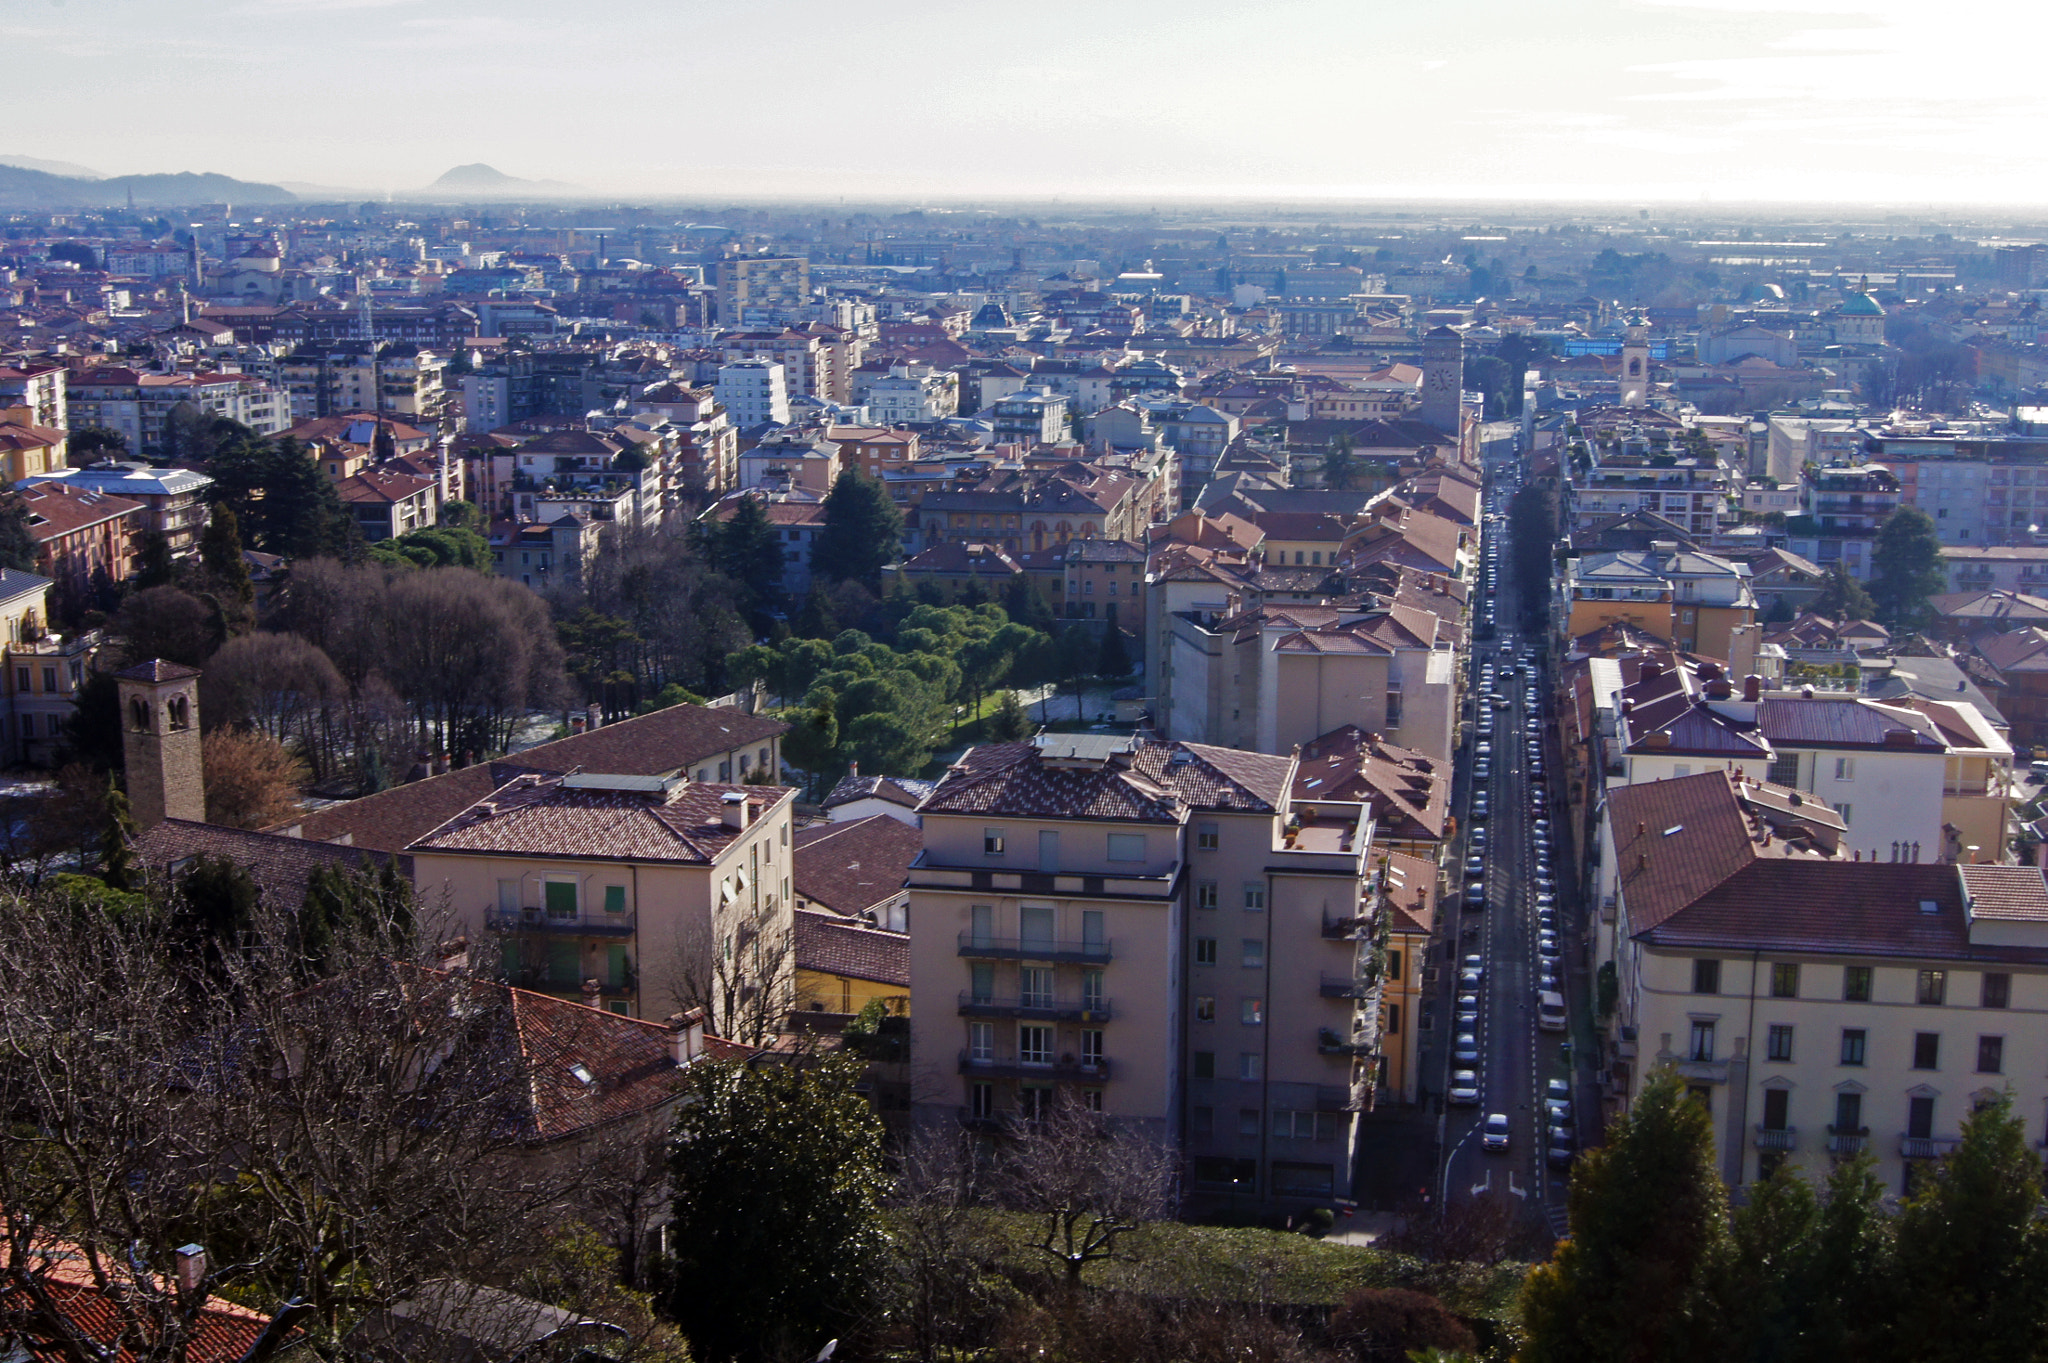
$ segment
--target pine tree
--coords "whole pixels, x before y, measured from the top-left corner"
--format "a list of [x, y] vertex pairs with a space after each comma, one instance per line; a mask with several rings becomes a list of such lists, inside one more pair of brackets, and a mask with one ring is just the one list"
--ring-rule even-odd
[[1862, 585], [1848, 574], [1839, 561], [1827, 570], [1821, 590], [1814, 599], [1811, 608], [1814, 613], [1840, 623], [1871, 619], [1877, 612], [1877, 607]]
[[985, 736], [992, 742], [1016, 741], [1029, 736], [1033, 728], [1028, 715], [1019, 701], [1015, 691], [1006, 690], [1001, 694], [996, 708], [988, 717], [984, 725]]
[[718, 569], [739, 584], [760, 612], [780, 611], [784, 601], [783, 576], [784, 558], [782, 545], [759, 497], [742, 497], [734, 513], [717, 532], [715, 558]]
[[101, 857], [101, 877], [110, 888], [125, 891], [139, 890], [142, 886], [142, 875], [134, 854], [133, 840], [137, 834], [128, 799], [110, 775], [105, 798], [106, 820], [103, 827]]
[[10, 485], [0, 482], [0, 569], [30, 572], [37, 571], [38, 557], [37, 546], [31, 529], [28, 508], [21, 494]]
[[1916, 506], [1900, 505], [1881, 525], [1872, 549], [1870, 595], [1885, 623], [1909, 627], [1918, 624], [1926, 611], [1927, 597], [1943, 589], [1947, 575], [1940, 540], [1932, 517]]
[[200, 558], [207, 585], [220, 603], [229, 636], [242, 633], [254, 624], [254, 589], [243, 550], [238, 520], [231, 506], [223, 504], [212, 509], [200, 545]]
[[839, 475], [823, 504], [824, 526], [813, 543], [811, 564], [814, 576], [828, 582], [852, 580], [879, 594], [881, 570], [898, 557], [903, 527], [903, 516], [881, 483], [853, 469]]

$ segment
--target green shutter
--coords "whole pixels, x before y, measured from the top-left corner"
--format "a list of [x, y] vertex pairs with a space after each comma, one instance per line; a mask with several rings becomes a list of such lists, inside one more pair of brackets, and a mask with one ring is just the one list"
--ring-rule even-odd
[[509, 978], [516, 980], [521, 967], [520, 944], [517, 939], [508, 937], [503, 941], [501, 949], [501, 962], [505, 975]]
[[577, 887], [575, 882], [551, 880], [545, 883], [545, 905], [548, 916], [556, 918], [574, 918], [577, 914]]
[[605, 888], [604, 911], [611, 914], [623, 914], [626, 910], [626, 887], [622, 885], [609, 885]]
[[611, 988], [626, 988], [629, 970], [627, 949], [623, 946], [612, 946], [607, 948], [609, 981]]
[[549, 942], [549, 983], [556, 985], [578, 985], [581, 979], [579, 944], [571, 942]]

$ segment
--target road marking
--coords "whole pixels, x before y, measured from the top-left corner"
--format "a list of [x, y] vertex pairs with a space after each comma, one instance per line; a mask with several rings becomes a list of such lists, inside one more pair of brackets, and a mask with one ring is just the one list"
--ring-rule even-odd
[[1471, 1196], [1476, 1197], [1490, 1191], [1491, 1175], [1490, 1168], [1487, 1172], [1485, 1180], [1471, 1186]]
[[1526, 1199], [1529, 1195], [1529, 1190], [1515, 1184], [1514, 1175], [1511, 1170], [1508, 1174], [1508, 1191], [1513, 1195], [1519, 1198]]

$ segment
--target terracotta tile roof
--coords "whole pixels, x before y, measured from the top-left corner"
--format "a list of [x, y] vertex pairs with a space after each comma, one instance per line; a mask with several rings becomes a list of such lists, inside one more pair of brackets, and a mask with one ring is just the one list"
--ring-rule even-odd
[[1190, 808], [1257, 811], [1276, 809], [1285, 791], [1291, 759], [1203, 745], [1134, 740], [1132, 746], [1097, 766], [1043, 761], [1034, 741], [985, 745], [970, 750], [947, 774], [920, 809], [927, 813], [982, 813], [1041, 818], [1107, 819], [1178, 824]]
[[1436, 905], [1437, 868], [1431, 862], [1399, 852], [1388, 852], [1385, 894], [1393, 931], [1427, 936], [1433, 931]]
[[[148, 1319], [148, 1307], [138, 1312], [122, 1311], [98, 1284], [81, 1248], [69, 1241], [41, 1239], [29, 1251], [39, 1262], [34, 1272], [50, 1296], [78, 1332], [102, 1347], [107, 1363], [137, 1363], [157, 1355], [152, 1351], [137, 1352], [132, 1327], [138, 1319]], [[211, 1295], [195, 1320], [193, 1336], [180, 1356], [190, 1363], [232, 1363], [244, 1356], [266, 1328], [268, 1316]], [[68, 1350], [15, 1331], [8, 1340], [23, 1351], [15, 1357], [57, 1363], [72, 1356]], [[153, 1293], [162, 1289], [154, 1274], [139, 1280], [118, 1260], [106, 1264], [120, 1291], [140, 1289]], [[0, 1287], [0, 1319], [18, 1319], [31, 1308], [24, 1292]], [[0, 1238], [0, 1265], [11, 1252], [9, 1239]]]
[[17, 492], [28, 513], [30, 534], [39, 544], [143, 510], [143, 503], [58, 482], [45, 482], [20, 487]]
[[813, 910], [799, 910], [793, 915], [795, 968], [909, 989], [910, 984], [909, 935], [845, 921], [831, 914]]
[[1292, 786], [1293, 800], [1298, 803], [1336, 802], [1364, 804], [1378, 823], [1381, 837], [1412, 841], [1437, 841], [1443, 838], [1449, 809], [1451, 775], [1448, 764], [1391, 744], [1351, 724], [1312, 740], [1303, 747]]
[[200, 675], [198, 670], [161, 659], [152, 659], [135, 665], [116, 673], [116, 678], [148, 682], [164, 682], [196, 677]]
[[[294, 911], [304, 900], [307, 880], [318, 867], [332, 865], [347, 869], [372, 868], [388, 863], [392, 857], [382, 852], [181, 819], [167, 819], [139, 835], [135, 847], [140, 860], [151, 869], [167, 873], [176, 862], [202, 855], [223, 857], [246, 869], [255, 881], [266, 904]], [[400, 868], [410, 879], [410, 858], [400, 858]]]
[[354, 846], [399, 852], [523, 771], [564, 772], [577, 769], [628, 775], [663, 775], [682, 772], [696, 763], [728, 751], [763, 743], [789, 729], [782, 721], [729, 708], [686, 705], [674, 706], [518, 752], [504, 761], [465, 768], [309, 813], [289, 824], [310, 840], [335, 841], [348, 837]]
[[936, 786], [935, 782], [910, 778], [883, 776], [866, 776], [850, 773], [838, 782], [822, 803], [822, 807], [827, 810], [862, 799], [875, 798], [913, 810]]
[[2048, 882], [2040, 868], [2033, 866], [1964, 865], [1959, 868], [1971, 915], [1979, 918], [2026, 921], [2048, 921]]
[[757, 803], [760, 813], [795, 794], [784, 788], [676, 781], [652, 791], [602, 789], [577, 786], [574, 777], [530, 774], [517, 777], [411, 844], [416, 850], [477, 852], [589, 859], [652, 861], [709, 865], [742, 832], [723, 823], [724, 796], [736, 792]]
[[890, 815], [878, 813], [861, 819], [813, 826], [799, 831], [794, 838], [792, 884], [795, 894], [850, 918], [894, 897], [903, 889], [909, 865], [923, 848], [922, 830]]

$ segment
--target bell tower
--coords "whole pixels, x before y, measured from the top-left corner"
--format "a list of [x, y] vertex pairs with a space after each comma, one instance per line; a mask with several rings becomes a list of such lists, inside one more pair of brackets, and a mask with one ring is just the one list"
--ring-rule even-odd
[[1647, 323], [1639, 311], [1631, 315], [1624, 334], [1618, 385], [1619, 406], [1634, 408], [1646, 406], [1650, 390], [1650, 356]]
[[1448, 326], [1439, 326], [1426, 334], [1423, 340], [1423, 370], [1421, 406], [1418, 415], [1422, 422], [1455, 438], [1460, 435], [1463, 381], [1463, 343], [1461, 334]]
[[170, 818], [197, 821], [205, 820], [205, 793], [197, 694], [198, 670], [156, 658], [115, 674], [122, 720], [124, 759], [131, 810], [138, 830], [146, 830]]

